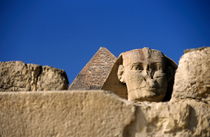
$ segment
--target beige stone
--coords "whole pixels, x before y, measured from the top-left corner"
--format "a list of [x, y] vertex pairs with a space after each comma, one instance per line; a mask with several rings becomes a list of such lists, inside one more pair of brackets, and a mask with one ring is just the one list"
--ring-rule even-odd
[[[164, 55], [160, 51], [147, 48], [141, 48], [143, 49], [138, 49], [125, 52], [121, 54], [113, 69], [112, 73], [116, 73], [110, 75], [102, 89], [114, 91], [117, 95], [118, 94], [122, 96], [119, 92], [123, 92], [127, 92], [127, 98], [132, 101], [153, 101], [157, 102], [166, 100], [166, 98], [170, 98], [170, 95], [172, 91], [173, 81], [174, 75], [176, 68], [176, 64]], [[127, 85], [116, 87], [121, 84], [119, 83], [121, 82]], [[111, 82], [115, 80], [117, 82]], [[123, 96], [125, 96], [126, 94], [124, 93]], [[120, 90], [123, 89], [125, 90]]]
[[108, 76], [108, 77], [104, 83], [102, 87], [103, 90], [106, 90], [111, 91], [120, 97], [123, 98], [127, 99], [127, 89], [125, 84], [119, 81], [117, 74], [118, 72], [119, 65], [123, 64], [122, 63], [122, 57], [119, 57], [114, 64]]
[[110, 92], [99, 90], [75, 90], [67, 91], [25, 92], [0, 92], [0, 137], [35, 137], [39, 136], [44, 137], [66, 137], [70, 136], [75, 137], [210, 137], [210, 108], [209, 104], [192, 99], [180, 100], [162, 103], [150, 102], [141, 102], [137, 104], [120, 98]]
[[204, 47], [206, 48], [202, 48], [187, 50], [185, 53], [181, 58], [179, 62], [179, 64], [175, 77], [174, 91], [173, 95], [173, 99], [182, 99], [191, 98], [201, 100], [205, 100], [210, 103], [210, 47]]
[[139, 107], [137, 107], [136, 118], [133, 123], [132, 122], [129, 126], [128, 124], [129, 130], [126, 135], [131, 135], [128, 137], [209, 137], [210, 135], [210, 108], [209, 104], [206, 104], [202, 102], [199, 102], [195, 100], [190, 100], [186, 99], [185, 101], [172, 102], [164, 103], [150, 103], [146, 102], [138, 104], [135, 104]]
[[69, 88], [69, 89], [73, 90], [74, 89], [101, 89], [109, 74], [113, 65], [116, 60], [116, 58], [108, 49], [101, 47], [95, 54], [91, 59], [85, 66], [77, 76], [72, 83]]
[[42, 66], [34, 64], [25, 64], [24, 62], [18, 61], [13, 61], [9, 62], [0, 62], [0, 91], [32, 91], [59, 90], [63, 90], [68, 88], [68, 81], [66, 73], [62, 70], [47, 66]]
[[0, 93], [0, 137], [126, 137], [123, 134], [126, 127], [134, 118], [135, 114], [135, 109], [133, 105], [128, 102], [124, 101], [120, 99], [114, 95], [104, 91], [80, 91], [78, 90], [69, 92], [68, 91], [38, 92], [21, 92], [17, 93], [13, 92]]

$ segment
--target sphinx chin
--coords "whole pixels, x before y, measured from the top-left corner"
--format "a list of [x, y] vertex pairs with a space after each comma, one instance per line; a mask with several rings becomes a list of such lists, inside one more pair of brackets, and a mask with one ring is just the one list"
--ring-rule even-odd
[[159, 102], [163, 100], [164, 96], [165, 95], [157, 94], [159, 93], [157, 89], [135, 89], [137, 90], [132, 90], [134, 91], [130, 92], [130, 96], [129, 100], [132, 101], [137, 102], [141, 101], [140, 102], [144, 101], [155, 102]]

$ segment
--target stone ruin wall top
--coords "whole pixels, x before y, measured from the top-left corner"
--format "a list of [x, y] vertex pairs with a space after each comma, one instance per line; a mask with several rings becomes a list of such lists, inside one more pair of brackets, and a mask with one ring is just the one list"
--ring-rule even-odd
[[[210, 137], [210, 92], [210, 47], [196, 49], [188, 50], [180, 59], [178, 68], [176, 72], [172, 96], [171, 100], [167, 102], [153, 102], [143, 101], [137, 103], [125, 100], [127, 95], [119, 92], [109, 92], [100, 90], [96, 91], [90, 90], [80, 91], [82, 90], [33, 92], [4, 92], [10, 90], [17, 90], [21, 91], [26, 90], [66, 90], [68, 85], [68, 80], [64, 71], [48, 67], [44, 67], [37, 65], [25, 64], [21, 62], [6, 62], [1, 63], [1, 78], [0, 82], [1, 88], [0, 99], [0, 127], [0, 136], [64, 136], [79, 136], [86, 137], [90, 136], [111, 137], [115, 136], [124, 137], [163, 137]], [[118, 72], [118, 67], [121, 65], [119, 57], [110, 71], [107, 79], [101, 88], [111, 88], [105, 86], [109, 82], [116, 83], [116, 79], [121, 84], [116, 73], [111, 72]], [[122, 85], [120, 88], [125, 89], [126, 85]], [[12, 68], [18, 66], [19, 69]], [[125, 98], [116, 97], [118, 95]], [[111, 82], [109, 77], [113, 78]], [[114, 88], [118, 87], [113, 85]]]

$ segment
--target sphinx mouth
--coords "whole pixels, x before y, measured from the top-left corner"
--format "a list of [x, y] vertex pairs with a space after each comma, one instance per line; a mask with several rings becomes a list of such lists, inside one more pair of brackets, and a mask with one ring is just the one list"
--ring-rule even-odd
[[162, 96], [148, 96], [144, 97], [140, 97], [134, 100], [134, 102], [140, 102], [144, 101], [153, 102], [160, 102], [162, 98]]
[[156, 88], [135, 88], [137, 89], [132, 89], [128, 91], [131, 92], [139, 92], [137, 91], [142, 92], [146, 92], [144, 91], [151, 92], [157, 92], [159, 90]]
[[151, 92], [157, 91], [157, 88], [144, 88], [141, 90], [149, 91], [153, 91]]
[[142, 89], [137, 89], [129, 91], [131, 94], [134, 94], [138, 97], [152, 97], [157, 95], [157, 89], [153, 88], [148, 88], [150, 89], [146, 88], [147, 89], [143, 88], [145, 89], [140, 88]]
[[128, 92], [131, 92], [129, 93], [132, 97], [132, 99], [131, 100], [139, 102], [137, 101], [143, 101], [156, 102], [161, 101], [162, 97], [162, 95], [158, 94], [158, 89], [156, 88], [136, 88], [138, 89], [134, 89]]

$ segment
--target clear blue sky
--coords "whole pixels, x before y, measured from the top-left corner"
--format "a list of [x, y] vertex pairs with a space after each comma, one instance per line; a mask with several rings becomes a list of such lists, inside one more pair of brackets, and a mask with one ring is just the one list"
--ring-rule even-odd
[[63, 69], [67, 72], [70, 82], [79, 72], [97, 50], [101, 46], [107, 47], [111, 52], [117, 56], [122, 52], [133, 49], [147, 47], [160, 50], [168, 56], [177, 62], [182, 54], [184, 49], [206, 46], [210, 46], [210, 0], [122, 0], [0, 0], [0, 61], [8, 61], [19, 60], [30, 63], [53, 66], [54, 67]]

